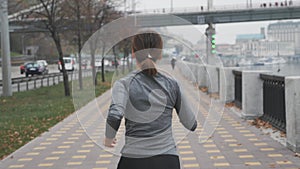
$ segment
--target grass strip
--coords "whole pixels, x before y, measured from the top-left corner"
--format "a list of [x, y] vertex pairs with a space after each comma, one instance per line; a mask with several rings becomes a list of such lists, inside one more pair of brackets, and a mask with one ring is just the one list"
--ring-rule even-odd
[[[0, 159], [4, 158], [30, 141], [46, 131], [53, 126], [74, 112], [73, 97], [68, 97], [64, 96], [64, 90], [63, 83], [54, 86], [39, 88], [39, 89], [16, 93], [11, 97], [0, 97]], [[96, 85], [95, 90], [96, 96], [100, 95], [111, 88], [111, 81], [113, 74], [111, 71], [106, 74], [106, 82], [101, 82], [100, 75], [98, 73], [98, 85]], [[70, 87], [72, 87], [72, 83], [70, 83]], [[80, 105], [84, 106], [85, 104]]]

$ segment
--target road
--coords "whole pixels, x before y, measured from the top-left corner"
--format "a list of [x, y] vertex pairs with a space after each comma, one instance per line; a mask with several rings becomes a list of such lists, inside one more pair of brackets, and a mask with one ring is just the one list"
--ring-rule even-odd
[[[11, 73], [12, 78], [23, 77], [25, 77], [25, 74], [20, 74], [20, 70], [19, 66], [12, 66], [11, 69], [12, 75]], [[49, 73], [58, 73], [59, 71], [57, 67], [57, 65], [53, 64], [55, 65], [48, 65]], [[2, 67], [0, 67], [0, 80], [2, 80]]]

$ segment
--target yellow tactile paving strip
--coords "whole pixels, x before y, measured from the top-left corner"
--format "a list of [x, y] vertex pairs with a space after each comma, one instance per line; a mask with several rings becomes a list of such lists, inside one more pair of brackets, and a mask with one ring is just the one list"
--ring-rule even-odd
[[[207, 95], [200, 93], [201, 100], [193, 95], [197, 92], [195, 88], [190, 87], [191, 91], [185, 92], [192, 105], [199, 106], [199, 125], [196, 131], [197, 134], [190, 134], [186, 137], [186, 132], [180, 128], [181, 124], [174, 117], [174, 134], [175, 140], [181, 140], [177, 147], [181, 162], [182, 168], [191, 169], [201, 168], [205, 169], [228, 168], [226, 169], [255, 168], [262, 168], [260, 169], [272, 168], [289, 169], [300, 168], [300, 159], [294, 156], [294, 154], [267, 136], [260, 133], [260, 131], [248, 125], [227, 109], [225, 109], [221, 122], [210, 119], [209, 123], [217, 126], [213, 135], [211, 136], [204, 132], [202, 127], [204, 120], [208, 115], [210, 99]], [[94, 144], [93, 140], [98, 140], [99, 133], [103, 133], [105, 128], [105, 124], [99, 124], [97, 120], [100, 115], [95, 108], [88, 107], [84, 113], [78, 115], [82, 121], [83, 129], [78, 121], [76, 114], [69, 117], [49, 131], [16, 152], [0, 163], [0, 168], [40, 169], [49, 168], [62, 169], [66, 168], [87, 169], [115, 169], [119, 158], [111, 153], [103, 151], [98, 145]], [[104, 114], [110, 103], [109, 94], [106, 94], [98, 99], [98, 104], [102, 106], [101, 110]], [[199, 144], [199, 134], [209, 138], [206, 142]], [[124, 133], [124, 126], [122, 126], [117, 136], [118, 139]], [[182, 85], [191, 85], [189, 82], [185, 83], [181, 80]], [[86, 136], [85, 129], [89, 130], [90, 135]]]

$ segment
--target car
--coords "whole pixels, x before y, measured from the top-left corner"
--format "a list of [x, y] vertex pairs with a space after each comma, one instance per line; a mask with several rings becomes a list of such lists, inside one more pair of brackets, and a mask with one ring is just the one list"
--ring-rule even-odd
[[24, 74], [25, 72], [26, 63], [27, 64], [31, 62], [25, 62], [24, 64], [20, 65], [20, 74]]
[[[95, 67], [97, 68], [101, 68], [102, 66], [102, 59], [96, 59], [95, 62]], [[111, 67], [112, 66], [112, 62], [107, 59], [104, 59], [104, 66], [107, 67]]]
[[120, 61], [120, 65], [127, 65], [129, 63], [130, 65], [132, 61], [133, 61], [131, 57], [126, 58], [128, 57], [124, 58], [121, 58]]
[[40, 75], [48, 73], [48, 71], [44, 65], [37, 63], [39, 62], [34, 61], [32, 62], [28, 62], [25, 66], [25, 74], [27, 78], [30, 74], [32, 76], [35, 75]]
[[116, 60], [113, 58], [107, 58], [107, 59], [110, 63], [111, 66], [118, 66], [119, 64], [119, 62], [116, 58]]
[[41, 65], [45, 67], [45, 73], [49, 73], [48, 65], [47, 61], [43, 60], [37, 60], [36, 62], [40, 65]]
[[82, 60], [82, 61], [81, 65], [83, 69], [87, 69], [88, 64], [88, 60]]
[[[72, 71], [77, 70], [77, 66], [76, 59], [73, 57], [63, 57], [64, 62], [65, 66], [65, 70], [68, 71]], [[62, 72], [62, 68], [60, 60], [58, 63], [58, 68], [60, 72]]]

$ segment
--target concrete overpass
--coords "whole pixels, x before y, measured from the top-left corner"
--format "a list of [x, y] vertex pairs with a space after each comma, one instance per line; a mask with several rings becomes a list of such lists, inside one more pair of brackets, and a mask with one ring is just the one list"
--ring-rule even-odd
[[[292, 6], [268, 7], [258, 7], [235, 9], [223, 9], [210, 11], [208, 10], [195, 10], [187, 11], [183, 10], [179, 12], [168, 13], [157, 13], [145, 14], [144, 12], [137, 14], [132, 14], [132, 16], [135, 16], [137, 25], [143, 27], [159, 27], [168, 26], [185, 25], [190, 23], [199, 25], [208, 24], [234, 23], [239, 22], [267, 21], [273, 20], [300, 19], [300, 4], [296, 4]], [[14, 32], [39, 32], [44, 31], [39, 23], [42, 20], [30, 18], [23, 18], [23, 16], [28, 16], [26, 12], [31, 13], [28, 9], [15, 14], [9, 15], [10, 24], [13, 28], [10, 29]], [[178, 20], [174, 19], [170, 19], [169, 15], [173, 15], [179, 17]], [[37, 10], [39, 6], [32, 8]], [[187, 22], [182, 22], [183, 18]]]
[[[189, 22], [193, 24], [203, 25], [204, 24], [212, 24], [231, 23], [242, 22], [265, 21], [275, 20], [296, 19], [300, 19], [300, 6], [288, 6], [290, 7], [267, 8], [245, 9], [235, 10], [213, 11], [207, 11], [180, 13], [173, 13], [172, 15], [178, 16], [180, 18], [184, 19]], [[179, 20], [174, 19], [170, 20], [169, 14], [141, 14], [136, 16], [137, 20], [137, 24], [143, 27], [154, 27], [171, 26], [182, 25], [185, 23], [178, 19]]]

